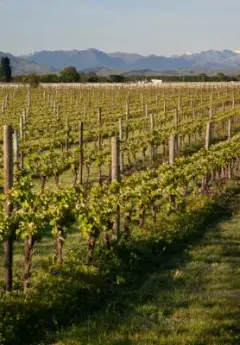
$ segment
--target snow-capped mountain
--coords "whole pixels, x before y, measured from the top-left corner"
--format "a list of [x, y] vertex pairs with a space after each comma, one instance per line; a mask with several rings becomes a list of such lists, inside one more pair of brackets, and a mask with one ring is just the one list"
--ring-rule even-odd
[[107, 53], [91, 48], [93, 49], [81, 50], [76, 50], [78, 49], [63, 51], [47, 51], [33, 52], [27, 56], [22, 56], [20, 61], [25, 60], [28, 64], [42, 66], [51, 70], [60, 70], [68, 66], [75, 66], [78, 71], [95, 68], [103, 68], [118, 72], [122, 72], [136, 70], [149, 70], [161, 72], [161, 71], [174, 70], [190, 70], [196, 72], [201, 71], [227, 71], [236, 73], [240, 68], [240, 50], [232, 50], [226, 49], [221, 51], [213, 50], [207, 50], [197, 53], [188, 52], [182, 55], [163, 56], [151, 55], [145, 56], [134, 53], [114, 52], [116, 53]]

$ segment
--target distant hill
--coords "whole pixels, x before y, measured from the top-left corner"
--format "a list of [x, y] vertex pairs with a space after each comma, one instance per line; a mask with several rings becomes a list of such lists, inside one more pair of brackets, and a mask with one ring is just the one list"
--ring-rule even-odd
[[12, 71], [14, 75], [29, 74], [34, 73], [39, 74], [43, 74], [55, 72], [56, 70], [52, 68], [42, 66], [32, 61], [27, 61], [29, 60], [19, 57], [13, 56], [12, 54], [0, 52], [0, 60], [3, 56], [7, 56], [10, 59], [11, 63]]
[[137, 60], [141, 58], [143, 58], [143, 56], [135, 53], [131, 54], [132, 53], [117, 52], [113, 52], [115, 53], [109, 53], [108, 55], [112, 57], [123, 59], [126, 63], [127, 64], [131, 64], [135, 62]]
[[122, 69], [126, 69], [126, 63], [122, 58], [112, 57], [105, 53], [95, 49], [87, 49], [89, 50], [77, 51], [79, 50], [63, 51], [43, 51], [34, 53], [26, 58], [29, 61], [34, 61], [40, 65], [47, 67], [51, 66], [56, 69], [60, 70], [66, 67], [71, 66], [75, 66], [78, 71], [90, 68], [94, 68], [99, 66], [115, 70]]
[[36, 52], [26, 58], [30, 62], [32, 61], [38, 64], [47, 67], [52, 67], [56, 69], [62, 69], [70, 65], [74, 66], [79, 70], [99, 67], [121, 72], [125, 72], [135, 70], [146, 70], [148, 69], [156, 71], [175, 70], [181, 69], [198, 71], [199, 70], [240, 70], [240, 56], [239, 51], [226, 50], [220, 51], [209, 50], [198, 53], [188, 53], [183, 55], [167, 57], [154, 55], [144, 56], [138, 54], [134, 54], [122, 52], [117, 52], [108, 54], [95, 49], [89, 49], [85, 50], [57, 51], [46, 51]]
[[113, 70], [103, 67], [95, 67], [91, 68], [88, 68], [81, 71], [79, 72], [83, 72], [87, 74], [88, 74], [92, 72], [96, 73], [99, 76], [108, 76], [112, 74], [116, 74], [117, 72]]
[[[178, 74], [187, 74], [189, 70], [192, 74], [207, 73], [214, 74], [220, 71], [227, 74], [240, 73], [240, 50], [227, 50], [219, 51], [209, 50], [198, 53], [188, 53], [181, 55], [174, 55], [169, 57], [153, 55], [144, 56], [134, 53], [116, 52], [107, 54], [107, 53], [92, 48], [85, 50], [72, 50], [66, 51], [62, 50], [56, 51], [39, 51], [26, 56], [17, 57], [7, 53], [10, 58], [14, 74], [23, 74], [36, 73], [41, 74], [59, 71], [68, 66], [75, 66], [78, 71], [96, 71], [97, 74], [102, 75], [130, 73], [128, 75], [135, 75], [132, 73], [139, 73], [136, 75], [147, 75], [146, 72], [151, 75], [163, 73], [167, 71]], [[0, 57], [5, 54], [0, 52]]]

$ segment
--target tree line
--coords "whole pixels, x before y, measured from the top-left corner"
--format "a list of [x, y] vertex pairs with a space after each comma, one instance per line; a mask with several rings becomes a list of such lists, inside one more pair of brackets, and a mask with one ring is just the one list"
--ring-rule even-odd
[[212, 76], [206, 74], [192, 75], [183, 75], [185, 76], [171, 75], [135, 76], [133, 75], [129, 76], [116, 74], [112, 74], [108, 76], [104, 76], [98, 75], [94, 72], [79, 72], [73, 67], [68, 67], [62, 71], [57, 74], [33, 75], [22, 75], [14, 77], [14, 81], [19, 82], [34, 84], [43, 83], [71, 83], [75, 82], [86, 83], [114, 83], [137, 82], [149, 82], [153, 79], [160, 79], [164, 82], [221, 82], [240, 81], [240, 74], [233, 76], [228, 76], [222, 73]]
[[71, 83], [75, 82], [86, 83], [101, 83], [110, 82], [114, 83], [135, 82], [147, 82], [154, 78], [155, 79], [160, 79], [164, 82], [219, 82], [240, 81], [240, 74], [230, 76], [220, 72], [212, 76], [202, 73], [198, 75], [173, 75], [174, 71], [169, 71], [169, 74], [164, 75], [158, 74], [150, 76], [138, 75], [140, 76], [131, 75], [112, 74], [108, 76], [101, 76], [92, 71], [88, 72], [78, 72], [75, 67], [71, 66], [67, 67], [58, 73], [47, 74], [43, 75], [32, 74], [24, 75], [18, 75], [12, 76], [12, 70], [10, 65], [10, 61], [8, 57], [2, 57], [0, 67], [0, 82], [14, 82], [27, 83], [36, 86], [40, 83]]

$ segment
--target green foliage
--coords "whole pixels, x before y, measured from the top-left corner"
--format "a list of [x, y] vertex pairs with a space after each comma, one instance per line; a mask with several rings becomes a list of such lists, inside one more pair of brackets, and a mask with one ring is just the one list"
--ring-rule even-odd
[[77, 205], [82, 203], [82, 195], [83, 191], [80, 187], [78, 188], [60, 189], [60, 188], [55, 191], [49, 191], [45, 192], [43, 196], [46, 209], [48, 213], [47, 217], [49, 226], [50, 226], [51, 232], [53, 236], [57, 236], [60, 230], [61, 231], [61, 235], [65, 237], [67, 233], [76, 220], [77, 216], [76, 208], [77, 210]]
[[28, 74], [30, 75], [26, 75], [14, 76], [14, 81], [20, 83], [24, 84], [28, 84], [33, 88], [37, 88], [39, 85], [41, 77], [36, 74]]
[[37, 88], [39, 86], [40, 82], [40, 77], [34, 74], [30, 74], [32, 75], [28, 75], [26, 79], [28, 84], [32, 87], [35, 88]]
[[[168, 217], [164, 213], [160, 215], [158, 222], [155, 226], [149, 223], [143, 230], [135, 229], [135, 237], [126, 242], [122, 240], [118, 243], [113, 244], [111, 250], [107, 252], [103, 246], [99, 246], [95, 260], [98, 271], [89, 268], [87, 272], [84, 268], [85, 251], [84, 246], [74, 243], [74, 250], [70, 251], [64, 266], [60, 270], [52, 264], [50, 260], [46, 258], [41, 265], [42, 269], [35, 277], [35, 286], [30, 289], [26, 295], [19, 291], [2, 296], [0, 302], [0, 343], [4, 345], [28, 345], [39, 344], [47, 336], [50, 340], [45, 343], [54, 343], [55, 338], [51, 336], [51, 332], [57, 333], [64, 326], [80, 323], [84, 326], [84, 321], [89, 319], [93, 313], [99, 314], [102, 309], [113, 315], [107, 306], [112, 302], [117, 310], [116, 297], [124, 301], [128, 291], [132, 297], [128, 307], [132, 306], [134, 296], [144, 297], [136, 288], [144, 283], [152, 272], [159, 271], [164, 262], [169, 262], [175, 254], [178, 261], [183, 250], [191, 243], [202, 235], [206, 226], [214, 222], [216, 217], [227, 216], [223, 211], [226, 206], [230, 205], [235, 196], [234, 187], [230, 193], [217, 197], [210, 203], [206, 198], [201, 196], [197, 199], [194, 211]], [[164, 279], [162, 279], [160, 289], [164, 288]], [[91, 336], [88, 329], [86, 336]], [[119, 315], [123, 315], [118, 310]]]
[[113, 183], [110, 187], [106, 184], [101, 185], [97, 184], [94, 184], [86, 200], [81, 203], [79, 210], [79, 217], [80, 229], [81, 233], [88, 236], [93, 235], [94, 237], [98, 237], [105, 232], [109, 232], [113, 229], [111, 226], [115, 216], [116, 211], [117, 193], [116, 193], [119, 188], [118, 183]]
[[63, 82], [78, 82], [79, 80], [79, 75], [75, 67], [74, 67], [71, 66], [66, 68], [60, 72], [60, 80]]
[[5, 82], [11, 82], [12, 78], [12, 70], [10, 65], [10, 61], [8, 57], [2, 57], [1, 61], [0, 70], [0, 81]]
[[[125, 76], [124, 74], [112, 74], [108, 76], [100, 75], [93, 71], [87, 72], [81, 72], [76, 74], [75, 70], [72, 74], [71, 69], [75, 67], [70, 67], [70, 73], [65, 72], [61, 71], [59, 76], [56, 74], [46, 74], [38, 76], [41, 82], [46, 83], [55, 83], [66, 82], [70, 83], [74, 82], [87, 83], [109, 83], [109, 82], [113, 83], [136, 82], [140, 81], [144, 82], [146, 81], [150, 82], [152, 78], [153, 79], [160, 79], [164, 82], [188, 82], [192, 83], [201, 82], [221, 82], [240, 81], [240, 75], [226, 75], [223, 73], [219, 73], [216, 75], [211, 75], [206, 73], [196, 74], [191, 74], [191, 70], [188, 74], [182, 75], [177, 75], [175, 71], [166, 71], [166, 74], [162, 75], [154, 75], [148, 76], [147, 73], [143, 72], [142, 75], [133, 75], [135, 74]], [[19, 82], [23, 81], [27, 75], [18, 75], [13, 77], [13, 81]]]
[[[79, 226], [80, 232], [79, 241], [76, 237], [70, 256], [66, 256], [66, 265], [55, 267], [52, 275], [48, 275], [51, 270], [52, 260], [46, 268], [43, 259], [40, 264], [40, 272], [35, 268], [32, 276], [28, 275], [30, 288], [26, 291], [27, 301], [35, 300], [36, 309], [40, 314], [36, 316], [39, 331], [46, 328], [53, 330], [67, 324], [66, 313], [72, 323], [79, 310], [80, 296], [87, 300], [86, 304], [89, 309], [88, 291], [81, 296], [73, 288], [82, 292], [82, 286], [76, 275], [85, 270], [94, 271], [97, 277], [94, 285], [97, 296], [92, 297], [91, 302], [103, 296], [101, 285], [105, 279], [110, 282], [113, 289], [133, 283], [140, 277], [144, 270], [148, 271], [150, 259], [155, 265], [167, 253], [177, 251], [185, 242], [194, 239], [205, 225], [206, 218], [210, 222], [215, 216], [212, 200], [223, 190], [223, 185], [226, 181], [226, 173], [230, 162], [234, 178], [239, 176], [239, 159], [240, 153], [239, 134], [234, 135], [232, 139], [212, 146], [208, 151], [202, 149], [191, 155], [177, 159], [173, 165], [163, 164], [159, 159], [151, 170], [147, 168], [148, 164], [138, 170], [138, 154], [144, 152], [150, 147], [165, 145], [170, 133], [178, 134], [179, 138], [204, 131], [208, 120], [209, 92], [202, 91], [202, 99], [193, 93], [190, 106], [188, 91], [182, 90], [182, 118], [177, 129], [174, 123], [174, 110], [178, 104], [177, 94], [169, 96], [169, 91], [164, 89], [163, 97], [169, 97], [167, 104], [168, 110], [164, 115], [160, 110], [160, 91], [153, 88], [131, 90], [121, 87], [114, 96], [112, 88], [91, 92], [90, 88], [66, 90], [57, 87], [56, 89], [47, 88], [25, 92], [24, 88], [17, 89], [15, 93], [0, 93], [4, 100], [4, 119], [18, 124], [18, 117], [11, 117], [15, 110], [14, 103], [16, 97], [20, 107], [27, 101], [26, 137], [21, 140], [20, 145], [25, 155], [29, 174], [18, 177], [10, 196], [15, 207], [10, 217], [0, 214], [0, 242], [11, 233], [16, 237], [16, 249], [23, 239], [34, 237], [34, 245], [40, 245], [35, 242], [49, 238], [48, 246], [53, 248], [51, 236], [60, 248], [66, 236]], [[76, 186], [76, 178], [73, 183], [74, 187], [62, 188], [62, 177], [59, 184], [59, 176], [68, 171], [77, 177], [79, 167], [80, 149], [75, 147], [79, 139], [79, 120], [85, 120], [83, 157], [84, 165], [88, 170], [92, 164], [99, 171], [104, 164], [108, 166], [111, 158], [110, 145], [103, 143], [100, 152], [93, 142], [101, 133], [103, 141], [113, 135], [118, 135], [118, 119], [124, 115], [126, 99], [131, 100], [131, 115], [128, 121], [128, 130], [132, 132], [130, 138], [121, 144], [121, 148], [129, 158], [134, 160], [134, 169], [118, 183], [87, 183], [84, 189]], [[212, 105], [218, 109], [227, 102], [231, 108], [232, 95], [227, 89], [219, 89]], [[149, 134], [149, 120], [142, 116], [144, 101], [148, 101], [149, 110], [154, 112], [156, 122], [162, 126]], [[120, 209], [122, 224], [121, 239], [119, 243], [112, 241], [112, 230], [117, 208]], [[217, 131], [219, 121], [225, 121], [238, 114], [237, 108], [224, 111], [220, 110], [213, 118]], [[87, 245], [92, 243], [98, 241], [94, 257], [87, 269], [84, 265]], [[44, 182], [40, 193], [33, 184], [30, 175], [51, 183], [52, 177], [56, 180], [57, 187], [50, 184], [44, 189]], [[199, 187], [203, 177], [212, 175], [212, 180], [209, 184], [208, 195], [201, 195], [202, 191]], [[99, 106], [104, 104], [101, 130], [96, 123], [96, 100]], [[192, 116], [193, 104], [199, 113], [193, 121]], [[45, 310], [52, 315], [51, 308], [57, 313], [53, 321], [50, 316], [45, 314]], [[29, 338], [24, 334], [26, 343], [35, 337], [29, 329]], [[236, 102], [240, 101], [237, 89], [232, 89]], [[66, 148], [66, 133], [68, 142], [74, 144], [74, 148]], [[20, 283], [17, 277], [13, 287], [18, 290]], [[18, 320], [12, 332], [18, 334]], [[6, 321], [6, 328], [10, 327], [11, 316]], [[66, 116], [70, 125], [66, 131]], [[41, 297], [42, 309], [37, 306]], [[31, 306], [27, 313], [34, 314]], [[223, 171], [225, 175], [223, 178], [218, 174]], [[65, 244], [69, 241], [64, 241], [64, 260], [65, 258]], [[77, 256], [81, 256], [82, 262], [78, 261]], [[42, 285], [38, 285], [38, 279], [42, 281]], [[23, 313], [30, 325], [31, 321]], [[84, 309], [84, 318], [88, 312]], [[17, 303], [23, 299], [22, 294]], [[141, 220], [141, 228], [137, 227]], [[46, 320], [47, 326], [42, 325]]]
[[108, 77], [109, 82], [116, 83], [123, 83], [125, 80], [124, 76], [120, 75], [115, 75], [113, 74]]
[[56, 74], [44, 74], [46, 75], [41, 75], [40, 78], [40, 82], [43, 83], [58, 83], [59, 81], [58, 75]]

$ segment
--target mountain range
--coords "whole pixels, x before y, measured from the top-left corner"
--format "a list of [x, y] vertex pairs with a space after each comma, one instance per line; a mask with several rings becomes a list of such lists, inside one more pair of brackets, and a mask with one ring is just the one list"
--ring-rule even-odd
[[15, 56], [9, 53], [6, 53], [0, 52], [0, 61], [3, 56], [7, 56], [10, 60], [12, 71], [14, 75], [27, 74], [35, 73], [36, 74], [42, 74], [56, 72], [56, 70], [54, 69], [39, 65], [39, 64], [30, 60], [20, 57]]
[[45, 50], [22, 56], [14, 56], [11, 54], [5, 54], [0, 52], [0, 57], [6, 55], [10, 58], [14, 74], [23, 74], [36, 73], [40, 74], [49, 73], [54, 73], [68, 66], [75, 66], [78, 71], [83, 71], [90, 70], [95, 71], [99, 74], [121, 73], [131, 75], [132, 73], [150, 75], [156, 73], [172, 74], [195, 73], [211, 72], [212, 74], [221, 71], [225, 73], [240, 73], [240, 50], [230, 50], [226, 49], [221, 51], [209, 50], [198, 53], [188, 53], [181, 55], [175, 55], [168, 57], [164, 56], [150, 55], [146, 56], [122, 52], [106, 53], [96, 49], [91, 48], [86, 50], [69, 50], [49, 51]]

